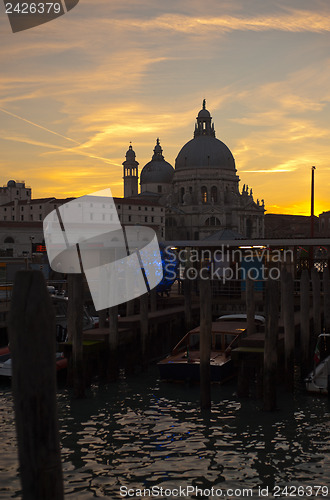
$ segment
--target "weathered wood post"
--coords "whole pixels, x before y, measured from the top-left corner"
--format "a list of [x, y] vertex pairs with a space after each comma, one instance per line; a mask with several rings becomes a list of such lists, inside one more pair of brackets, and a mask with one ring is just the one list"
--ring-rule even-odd
[[104, 328], [106, 325], [107, 311], [109, 310], [105, 309], [104, 309], [99, 311], [99, 328]]
[[116, 380], [118, 376], [118, 346], [119, 342], [118, 323], [118, 305], [109, 308], [109, 357], [108, 376], [108, 380]]
[[210, 366], [211, 344], [212, 316], [211, 284], [209, 278], [205, 279], [201, 278], [199, 281], [200, 303], [200, 405], [201, 409], [206, 409], [211, 407], [211, 383]]
[[281, 265], [281, 274], [280, 293], [280, 317], [284, 325], [284, 303], [285, 291], [284, 293], [285, 281], [284, 276], [286, 275], [287, 271], [287, 269], [286, 262], [282, 262]]
[[184, 273], [184, 277], [185, 277], [183, 285], [184, 287], [184, 307], [185, 325], [185, 329], [187, 333], [192, 327], [192, 284], [191, 280], [189, 276], [189, 271], [191, 263], [190, 262], [190, 248], [186, 248], [186, 265]]
[[149, 328], [148, 311], [148, 293], [144, 293], [140, 298], [140, 328], [141, 342], [142, 360], [142, 364], [144, 368], [147, 363], [147, 345]]
[[269, 278], [266, 285], [266, 312], [267, 316], [266, 321], [266, 326], [264, 350], [264, 387], [263, 394], [264, 402], [263, 407], [265, 411], [272, 411], [276, 409], [276, 404], [277, 400], [276, 396], [277, 382], [278, 334], [279, 304], [279, 289], [278, 282]]
[[153, 288], [150, 292], [150, 310], [151, 312], [155, 312], [157, 309], [157, 295], [156, 288]]
[[306, 269], [302, 271], [300, 282], [300, 366], [301, 378], [304, 378], [308, 373], [310, 368], [311, 354], [310, 324], [310, 319], [309, 315], [310, 309], [310, 294], [309, 290], [310, 286], [309, 274]]
[[329, 268], [325, 266], [323, 273], [323, 282], [324, 304], [324, 324], [325, 330], [328, 334], [330, 331], [330, 277]]
[[294, 311], [294, 281], [291, 273], [283, 269], [281, 278], [282, 284], [281, 291], [282, 289], [283, 297], [282, 303], [283, 309], [284, 335], [285, 351], [285, 376], [286, 386], [289, 391], [293, 391], [294, 385], [294, 358], [295, 336]]
[[135, 305], [135, 299], [130, 299], [126, 304], [126, 316], [130, 316], [134, 315]]
[[255, 301], [254, 284], [254, 280], [253, 280], [249, 277], [247, 277], [246, 282], [246, 299], [247, 321], [247, 335], [251, 335], [255, 333]]
[[237, 382], [237, 393], [238, 397], [247, 397], [249, 396], [250, 388], [250, 380], [249, 373], [250, 371], [246, 361], [243, 360], [245, 359], [239, 359], [238, 373]]
[[64, 499], [57, 413], [56, 390], [56, 374], [55, 357], [56, 347], [55, 313], [46, 286], [43, 274], [39, 271], [19, 271], [16, 275], [12, 299], [9, 326], [9, 336], [12, 355], [12, 386], [14, 402], [21, 480], [24, 500], [60, 500]]
[[313, 296], [313, 324], [312, 341], [313, 345], [315, 344], [318, 336], [321, 332], [321, 298], [320, 283], [320, 279], [319, 274], [315, 267], [313, 267], [311, 273], [312, 286]]
[[80, 398], [85, 397], [85, 386], [86, 386], [84, 365], [83, 360], [83, 274], [68, 274], [68, 337], [72, 342], [72, 374], [74, 394], [75, 398]]

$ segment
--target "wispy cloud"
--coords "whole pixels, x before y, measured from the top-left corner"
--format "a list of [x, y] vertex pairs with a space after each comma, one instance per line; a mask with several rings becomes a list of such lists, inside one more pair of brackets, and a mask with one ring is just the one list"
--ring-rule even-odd
[[330, 16], [329, 12], [317, 13], [313, 11], [301, 10], [296, 9], [290, 12], [277, 15], [253, 16], [255, 17], [241, 16], [243, 17], [225, 15], [220, 17], [206, 16], [197, 17], [186, 15], [170, 14], [166, 14], [150, 19], [128, 19], [111, 21], [117, 26], [151, 31], [160, 30], [173, 31], [197, 36], [206, 32], [224, 32], [226, 33], [234, 31], [270, 31], [305, 32], [324, 33], [330, 31]]
[[17, 136], [9, 136], [4, 133], [3, 135], [2, 133], [2, 139], [6, 141], [11, 141], [15, 142], [29, 145], [34, 146], [50, 149], [54, 149], [58, 150], [62, 149], [60, 147], [52, 144], [43, 142], [41, 141], [35, 140], [32, 138], [21, 136], [15, 135]]
[[0, 111], [12, 117], [16, 118], [33, 126], [62, 138], [75, 143], [80, 144], [79, 142], [75, 140], [61, 134], [34, 122], [11, 112], [0, 107]]

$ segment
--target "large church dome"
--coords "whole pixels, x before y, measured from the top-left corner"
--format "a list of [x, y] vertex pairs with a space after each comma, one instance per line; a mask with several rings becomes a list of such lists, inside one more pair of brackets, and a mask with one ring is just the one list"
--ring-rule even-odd
[[206, 167], [205, 168], [211, 167], [213, 168], [235, 170], [235, 160], [229, 148], [222, 142], [215, 137], [214, 126], [212, 122], [212, 118], [208, 110], [205, 109], [205, 99], [203, 102], [203, 108], [199, 113], [197, 117], [197, 122], [195, 127], [194, 138], [183, 146], [176, 159], [175, 169]]
[[149, 184], [164, 183], [168, 184], [172, 182], [174, 171], [173, 167], [169, 163], [164, 160], [163, 151], [160, 145], [159, 139], [157, 139], [156, 145], [154, 149], [154, 153], [151, 161], [146, 164], [143, 168], [141, 172], [140, 179], [140, 184]]

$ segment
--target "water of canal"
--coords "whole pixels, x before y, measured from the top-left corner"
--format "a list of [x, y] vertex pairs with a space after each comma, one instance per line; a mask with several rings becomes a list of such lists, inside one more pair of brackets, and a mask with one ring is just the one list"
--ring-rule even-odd
[[[328, 398], [310, 396], [298, 382], [294, 396], [280, 391], [277, 412], [263, 413], [260, 401], [253, 399], [239, 400], [235, 393], [236, 387], [234, 382], [222, 387], [214, 385], [212, 389], [213, 406], [210, 412], [201, 413], [199, 409], [199, 387], [182, 384], [171, 384], [159, 381], [157, 367], [153, 366], [147, 372], [127, 377], [123, 373], [117, 382], [109, 385], [93, 385], [85, 400], [73, 400], [68, 389], [58, 389], [58, 399], [65, 493], [66, 499], [89, 500], [95, 498], [230, 498], [324, 498], [330, 497], [330, 402]], [[0, 426], [1, 442], [0, 465], [0, 496], [2, 500], [21, 497], [13, 410], [10, 385], [3, 383], [0, 387]]]

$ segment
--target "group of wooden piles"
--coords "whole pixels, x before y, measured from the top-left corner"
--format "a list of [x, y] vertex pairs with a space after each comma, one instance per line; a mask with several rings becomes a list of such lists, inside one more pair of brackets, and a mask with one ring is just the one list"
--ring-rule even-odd
[[[56, 343], [55, 312], [41, 271], [19, 271], [16, 275], [12, 298], [8, 329], [12, 361], [12, 387], [14, 402], [21, 478], [24, 500], [63, 500], [63, 486], [59, 440], [56, 398], [56, 378], [55, 363]], [[73, 392], [76, 397], [83, 397], [85, 393], [84, 345], [83, 336], [83, 275], [70, 275], [68, 281], [68, 330], [70, 334]], [[148, 294], [139, 298], [140, 305], [138, 318], [140, 343], [141, 363], [147, 363], [149, 322], [152, 315], [157, 316], [155, 294], [151, 294], [151, 313], [148, 306]], [[118, 307], [109, 308], [108, 345], [104, 351], [108, 353], [107, 365], [112, 376], [118, 365]], [[177, 322], [177, 307], [171, 313], [165, 310], [163, 315], [160, 310], [158, 321], [170, 321]], [[132, 317], [134, 303], [127, 303], [127, 313]], [[105, 322], [105, 312], [101, 312], [99, 334]]]
[[[322, 311], [325, 331], [330, 331], [330, 286], [329, 269], [325, 268], [323, 275], [323, 291], [321, 295], [321, 283], [319, 274], [314, 267], [311, 272], [312, 298], [310, 291], [310, 278], [307, 269], [302, 272], [298, 293], [300, 297], [299, 304], [299, 310], [295, 311], [295, 295], [293, 275], [283, 267], [280, 281], [270, 280], [266, 281], [265, 306], [266, 325], [264, 335], [255, 333], [255, 313], [254, 284], [253, 280], [247, 280], [246, 293], [247, 327], [247, 337], [240, 342], [242, 346], [232, 352], [232, 356], [238, 366], [238, 379], [237, 392], [240, 397], [249, 396], [252, 378], [255, 382], [257, 396], [263, 398], [263, 409], [267, 411], [275, 410], [277, 406], [277, 388], [282, 380], [281, 373], [284, 374], [284, 385], [287, 391], [293, 391], [295, 366], [299, 365], [302, 380], [313, 367], [314, 348], [319, 334], [322, 333]], [[209, 408], [211, 404], [210, 370], [211, 320], [212, 315], [211, 304], [211, 286], [209, 280], [201, 280], [200, 285], [200, 306], [201, 328], [200, 351], [201, 357], [200, 386], [201, 408]]]

